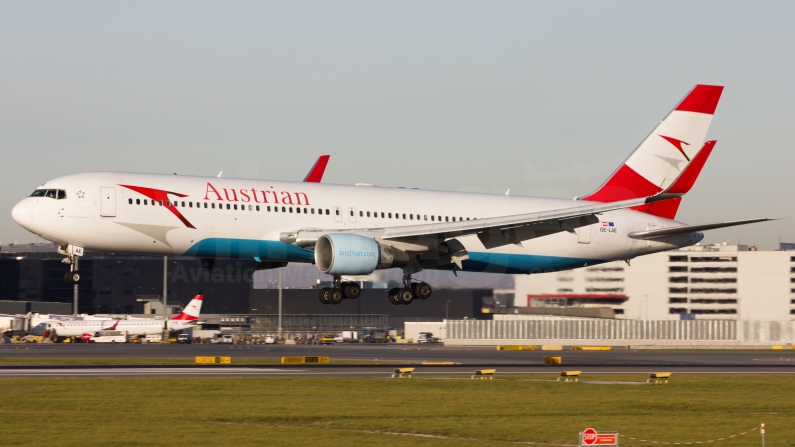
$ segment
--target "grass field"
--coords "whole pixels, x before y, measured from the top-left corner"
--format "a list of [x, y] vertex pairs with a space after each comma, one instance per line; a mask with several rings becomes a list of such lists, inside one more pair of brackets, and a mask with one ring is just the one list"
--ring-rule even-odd
[[[577, 432], [587, 427], [618, 431], [628, 436], [661, 442], [705, 442], [755, 428], [764, 421], [767, 427], [767, 446], [795, 446], [795, 377], [787, 375], [708, 376], [677, 374], [668, 385], [553, 383], [553, 376], [511, 377], [485, 381], [456, 378], [419, 378], [407, 379], [318, 377], [126, 378], [0, 379], [0, 444], [6, 446], [117, 445], [174, 446], [263, 445], [285, 446], [308, 445], [350, 446], [355, 445], [487, 446], [527, 444], [576, 445]], [[758, 430], [748, 434], [708, 444], [732, 446], [761, 446]], [[590, 380], [643, 381], [642, 375], [586, 377]], [[621, 445], [656, 445], [622, 438]]]

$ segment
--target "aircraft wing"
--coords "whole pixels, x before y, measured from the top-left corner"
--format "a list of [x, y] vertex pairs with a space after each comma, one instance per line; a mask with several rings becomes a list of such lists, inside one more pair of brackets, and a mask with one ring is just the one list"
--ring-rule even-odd
[[307, 182], [320, 183], [329, 160], [330, 155], [321, 155], [317, 160], [306, 176], [303, 180], [303, 182]]
[[544, 236], [564, 231], [575, 233], [576, 228], [593, 224], [599, 221], [596, 214], [643, 205], [670, 198], [666, 195], [604, 203], [590, 202], [574, 202], [581, 205], [555, 210], [548, 210], [532, 213], [462, 221], [378, 228], [342, 230], [304, 229], [297, 232], [282, 233], [280, 239], [283, 242], [311, 248], [321, 235], [329, 233], [357, 233], [388, 241], [393, 241], [412, 251], [423, 251], [437, 246], [448, 239], [464, 235], [476, 234], [487, 249], [510, 244], [521, 245], [522, 241]]
[[711, 223], [694, 225], [687, 225], [676, 227], [668, 227], [643, 231], [637, 231], [628, 234], [628, 237], [640, 240], [646, 240], [670, 236], [678, 234], [688, 233], [698, 231], [721, 228], [780, 219], [781, 218], [757, 218], [755, 219], [740, 220], [732, 221]]
[[600, 220], [595, 215], [610, 211], [643, 205], [670, 198], [653, 196], [644, 198], [626, 200], [608, 203], [582, 202], [587, 204], [562, 209], [515, 215], [472, 220], [385, 228], [380, 238], [387, 240], [392, 240], [416, 243], [420, 245], [433, 246], [447, 239], [468, 234], [476, 234], [487, 249], [510, 244], [521, 245], [521, 241], [564, 231], [574, 233], [576, 228], [593, 224]]

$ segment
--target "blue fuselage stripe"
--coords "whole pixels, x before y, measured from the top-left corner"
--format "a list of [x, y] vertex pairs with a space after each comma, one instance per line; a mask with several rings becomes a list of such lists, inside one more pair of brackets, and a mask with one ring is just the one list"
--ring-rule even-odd
[[[183, 254], [187, 256], [234, 259], [253, 259], [258, 258], [263, 261], [292, 262], [300, 262], [305, 263], [314, 261], [314, 251], [276, 241], [220, 238], [209, 238], [198, 242]], [[550, 256], [500, 253], [482, 252], [470, 252], [468, 260], [463, 261], [463, 271], [516, 274], [539, 273], [565, 270], [607, 262], [603, 260]], [[452, 270], [458, 268], [453, 264], [436, 267], [441, 270]]]

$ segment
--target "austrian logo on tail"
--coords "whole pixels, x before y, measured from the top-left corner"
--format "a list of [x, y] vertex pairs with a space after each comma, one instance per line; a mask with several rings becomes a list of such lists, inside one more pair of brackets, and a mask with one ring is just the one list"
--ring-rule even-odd
[[120, 184], [119, 186], [121, 186], [137, 192], [149, 198], [154, 202], [160, 202], [162, 206], [166, 207], [169, 211], [182, 221], [185, 226], [189, 228], [196, 229], [180, 212], [174, 205], [168, 197], [169, 194], [181, 198], [188, 197], [188, 195], [169, 191], [144, 187]]
[[678, 149], [681, 154], [685, 157], [689, 163], [690, 159], [685, 152], [682, 146], [682, 144], [689, 146], [689, 143], [670, 137], [662, 135], [658, 135], [669, 142]]

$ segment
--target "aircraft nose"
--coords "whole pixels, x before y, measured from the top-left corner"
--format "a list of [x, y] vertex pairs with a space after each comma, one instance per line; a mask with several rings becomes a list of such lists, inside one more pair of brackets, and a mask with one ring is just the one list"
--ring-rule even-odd
[[32, 223], [33, 217], [33, 213], [34, 209], [32, 201], [28, 199], [22, 199], [12, 210], [12, 217], [16, 222], [18, 224], [24, 228], [29, 229]]

